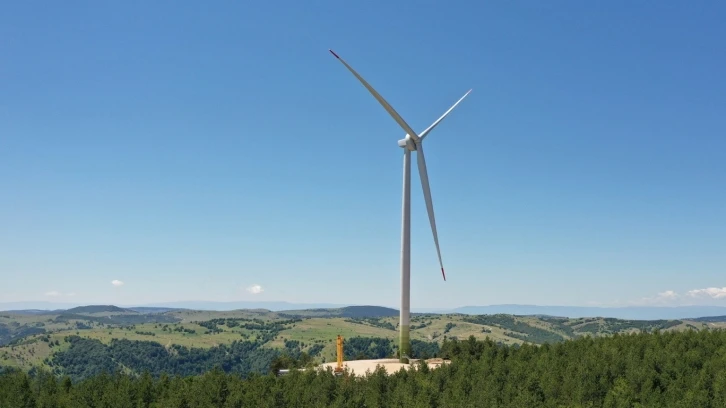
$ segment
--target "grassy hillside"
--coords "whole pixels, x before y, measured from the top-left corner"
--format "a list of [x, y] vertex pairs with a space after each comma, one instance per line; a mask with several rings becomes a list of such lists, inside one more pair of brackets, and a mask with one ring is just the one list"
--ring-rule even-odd
[[[298, 356], [305, 353], [319, 362], [335, 360], [335, 337], [340, 334], [347, 340], [346, 354], [349, 358], [370, 353], [375, 344], [385, 344], [384, 349], [377, 348], [376, 354], [395, 353], [398, 319], [398, 310], [367, 306], [299, 311], [273, 312], [266, 310], [211, 311], [175, 310], [159, 313], [142, 313], [112, 306], [93, 306], [47, 315], [15, 314], [0, 312], [0, 365], [19, 367], [25, 369], [42, 366], [63, 373], [81, 366], [90, 353], [97, 353], [105, 367], [135, 372], [143, 363], [132, 359], [122, 365], [123, 357], [145, 352], [151, 353], [147, 360], [157, 358], [159, 367], [168, 359], [186, 358], [173, 366], [187, 373], [216, 362], [246, 369], [262, 366], [282, 353]], [[431, 356], [445, 339], [474, 337], [481, 340], [488, 338], [497, 343], [512, 345], [526, 343], [554, 343], [585, 336], [600, 337], [614, 334], [658, 331], [710, 330], [726, 327], [724, 321], [666, 320], [642, 321], [595, 318], [570, 319], [541, 316], [486, 315], [476, 316], [456, 314], [449, 315], [419, 314], [411, 318], [411, 339]]]

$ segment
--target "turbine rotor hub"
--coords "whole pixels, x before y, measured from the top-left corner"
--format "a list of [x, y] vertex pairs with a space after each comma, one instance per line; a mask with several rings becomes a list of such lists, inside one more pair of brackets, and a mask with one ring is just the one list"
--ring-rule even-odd
[[405, 138], [398, 141], [398, 143], [399, 147], [410, 150], [411, 151], [416, 151], [416, 144], [414, 140], [407, 134]]

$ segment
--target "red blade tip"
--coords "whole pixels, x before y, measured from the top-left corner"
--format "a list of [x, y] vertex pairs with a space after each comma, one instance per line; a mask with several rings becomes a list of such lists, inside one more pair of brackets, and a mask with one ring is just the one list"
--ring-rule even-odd
[[335, 56], [335, 57], [339, 59], [339, 56], [331, 49], [329, 49], [330, 53]]
[[443, 277], [444, 281], [446, 281], [446, 276], [444, 270], [444, 268], [441, 268], [441, 270]]

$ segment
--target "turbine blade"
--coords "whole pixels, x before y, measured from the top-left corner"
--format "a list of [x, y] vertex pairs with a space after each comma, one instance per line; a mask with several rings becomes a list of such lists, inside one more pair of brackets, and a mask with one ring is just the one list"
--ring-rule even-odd
[[418, 135], [413, 130], [384, 98], [364, 79], [349, 65], [332, 50], [329, 50], [331, 54], [337, 58], [369, 91], [378, 101], [401, 127], [415, 141], [419, 139]]
[[436, 226], [433, 206], [427, 170], [422, 144], [420, 141], [416, 143], [417, 151], [417, 163], [421, 182], [428, 215], [431, 227], [439, 261], [444, 281], [446, 280], [446, 277], [442, 260], [441, 255]]
[[420, 139], [423, 140], [429, 132], [435, 128], [457, 105], [474, 89], [470, 89], [453, 105], [439, 118], [431, 125], [429, 127], [419, 134]]

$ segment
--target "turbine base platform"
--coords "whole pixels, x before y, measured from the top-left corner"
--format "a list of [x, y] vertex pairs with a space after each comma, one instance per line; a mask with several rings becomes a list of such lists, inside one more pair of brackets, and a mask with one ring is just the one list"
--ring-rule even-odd
[[[416, 359], [411, 359], [409, 364], [400, 363], [398, 359], [390, 358], [387, 359], [353, 360], [343, 362], [343, 370], [347, 369], [352, 374], [358, 376], [365, 376], [367, 372], [373, 373], [376, 369], [380, 365], [388, 374], [392, 374], [402, 369], [417, 368], [420, 360]], [[445, 364], [450, 363], [450, 360], [444, 360], [440, 358], [434, 358], [425, 360], [430, 369], [437, 368]], [[325, 370], [328, 367], [335, 369], [337, 362], [319, 364], [318, 368]]]

